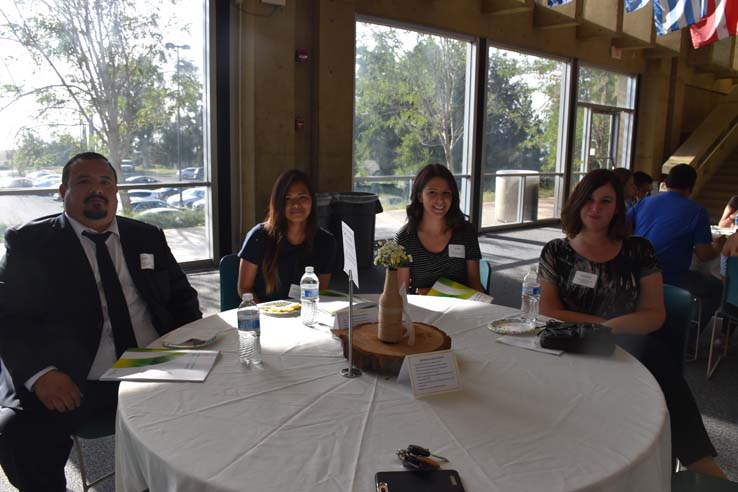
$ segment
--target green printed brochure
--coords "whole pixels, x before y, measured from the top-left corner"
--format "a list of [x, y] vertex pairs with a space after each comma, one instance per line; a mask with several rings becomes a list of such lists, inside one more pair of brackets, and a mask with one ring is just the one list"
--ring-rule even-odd
[[219, 352], [207, 350], [189, 350], [154, 348], [133, 348], [125, 351], [118, 361], [107, 371], [101, 376], [100, 380], [107, 381], [171, 381], [202, 382], [206, 379], [216, 360]]
[[428, 296], [451, 297], [460, 299], [471, 300], [486, 303], [491, 303], [493, 299], [491, 296], [475, 290], [458, 282], [449, 279], [444, 277], [441, 277], [436, 281], [427, 294]]

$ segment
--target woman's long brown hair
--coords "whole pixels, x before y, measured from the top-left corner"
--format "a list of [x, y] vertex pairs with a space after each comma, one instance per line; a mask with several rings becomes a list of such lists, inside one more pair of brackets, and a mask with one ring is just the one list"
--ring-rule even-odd
[[441, 164], [433, 163], [425, 166], [418, 172], [413, 182], [411, 203], [406, 207], [408, 230], [415, 233], [422, 219], [424, 210], [421, 201], [421, 197], [423, 190], [430, 180], [436, 177], [442, 178], [447, 182], [452, 194], [452, 201], [444, 220], [447, 228], [454, 231], [465, 223], [465, 217], [460, 207], [460, 196], [457, 184], [453, 175], [447, 167]]
[[318, 216], [315, 206], [316, 199], [314, 190], [307, 175], [300, 170], [292, 169], [284, 172], [278, 177], [273, 186], [269, 201], [269, 206], [264, 226], [267, 236], [262, 266], [266, 292], [271, 293], [276, 291], [280, 286], [278, 267], [279, 258], [284, 250], [287, 239], [287, 220], [285, 212], [285, 201], [288, 190], [294, 183], [303, 183], [308, 189], [311, 200], [311, 209], [305, 225], [304, 255], [308, 255], [312, 252], [314, 240], [318, 229]]

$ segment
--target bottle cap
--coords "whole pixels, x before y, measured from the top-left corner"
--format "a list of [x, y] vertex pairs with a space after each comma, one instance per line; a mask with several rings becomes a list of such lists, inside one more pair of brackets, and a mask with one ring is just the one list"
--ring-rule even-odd
[[305, 273], [314, 273], [314, 267], [312, 266], [306, 266], [305, 269]]
[[253, 294], [248, 292], [242, 294], [242, 300], [245, 301], [249, 301], [253, 300]]

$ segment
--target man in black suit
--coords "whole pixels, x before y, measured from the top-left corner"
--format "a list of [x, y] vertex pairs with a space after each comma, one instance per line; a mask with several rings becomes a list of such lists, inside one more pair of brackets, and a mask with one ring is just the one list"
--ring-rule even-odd
[[0, 462], [11, 482], [23, 492], [66, 490], [64, 467], [71, 449], [70, 435], [78, 425], [91, 415], [103, 411], [114, 412], [117, 405], [117, 384], [98, 380], [127, 347], [146, 345], [163, 334], [201, 317], [196, 293], [174, 258], [160, 229], [134, 220], [115, 216], [117, 205], [117, 175], [104, 155], [84, 152], [73, 157], [64, 167], [60, 192], [64, 202], [64, 213], [39, 219], [6, 231], [6, 254], [0, 262], [0, 444]]

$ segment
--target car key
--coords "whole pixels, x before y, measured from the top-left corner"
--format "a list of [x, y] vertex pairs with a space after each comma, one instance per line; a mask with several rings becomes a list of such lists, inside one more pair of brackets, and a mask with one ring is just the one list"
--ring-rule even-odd
[[445, 462], [449, 462], [449, 460], [441, 456], [433, 454], [426, 448], [416, 445], [412, 444], [407, 447], [408, 452], [417, 456], [424, 456], [433, 458], [438, 461]]

